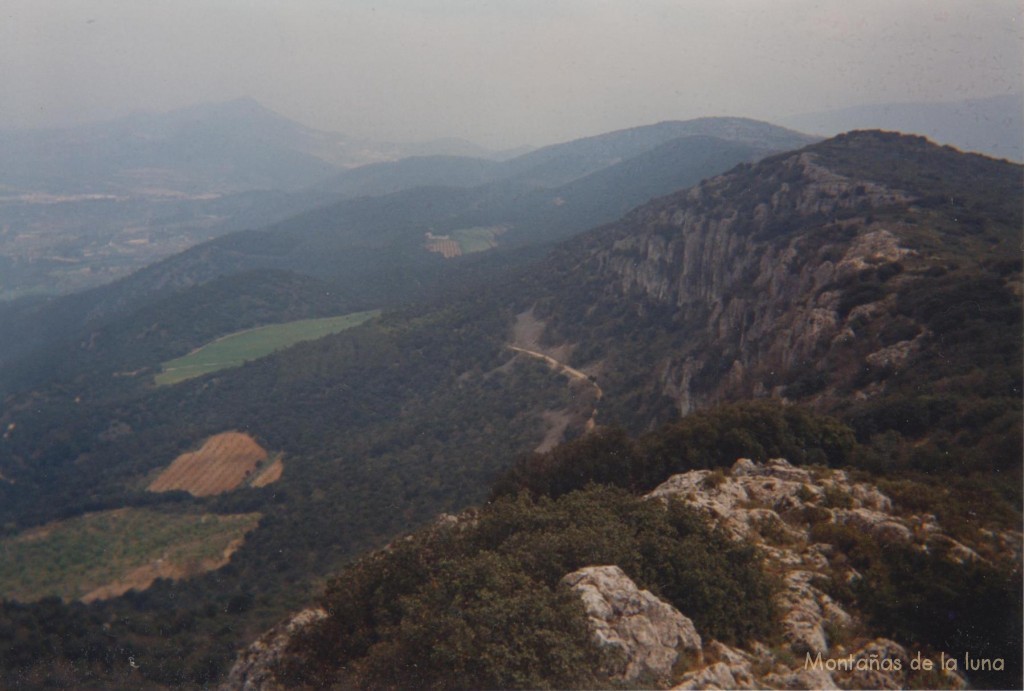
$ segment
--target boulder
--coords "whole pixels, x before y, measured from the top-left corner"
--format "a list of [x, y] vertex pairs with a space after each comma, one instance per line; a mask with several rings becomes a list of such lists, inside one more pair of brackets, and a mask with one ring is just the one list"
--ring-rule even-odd
[[601, 646], [613, 650], [613, 668], [608, 671], [613, 681], [628, 683], [639, 681], [646, 683], [667, 681], [681, 652], [689, 651], [699, 655], [702, 641], [691, 620], [646, 590], [642, 590], [617, 566], [589, 566], [569, 574], [562, 581], [582, 597], [595, 641]]

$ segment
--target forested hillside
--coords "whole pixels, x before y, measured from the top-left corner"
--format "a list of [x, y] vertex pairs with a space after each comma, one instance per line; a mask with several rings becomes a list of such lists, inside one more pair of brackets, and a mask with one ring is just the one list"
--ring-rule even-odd
[[[474, 272], [479, 259], [469, 256], [447, 261], [425, 249], [427, 233], [440, 236], [476, 228], [500, 229], [496, 252], [504, 256], [490, 270], [508, 269], [524, 258], [519, 250], [548, 245], [618, 216], [649, 198], [688, 186], [741, 162], [805, 143], [808, 137], [756, 121], [715, 118], [640, 128], [553, 146], [503, 164], [483, 177], [494, 181], [463, 188], [479, 172], [481, 162], [470, 159], [429, 159], [400, 161], [375, 170], [355, 169], [307, 196], [312, 208], [282, 222], [230, 234], [180, 253], [115, 283], [64, 298], [0, 304], [0, 319], [10, 326], [0, 334], [0, 393], [42, 384], [45, 379], [26, 380], [22, 359], [44, 349], [66, 361], [75, 359], [75, 347], [105, 323], [131, 317], [131, 313], [214, 280], [257, 271], [286, 271], [320, 279], [338, 300], [374, 308], [398, 306], [423, 297], [424, 291], [442, 291], [463, 272]], [[322, 206], [326, 201], [361, 191], [378, 194]], [[238, 292], [249, 289], [242, 278]], [[428, 180], [430, 185], [408, 188]], [[392, 186], [400, 191], [382, 194]]]

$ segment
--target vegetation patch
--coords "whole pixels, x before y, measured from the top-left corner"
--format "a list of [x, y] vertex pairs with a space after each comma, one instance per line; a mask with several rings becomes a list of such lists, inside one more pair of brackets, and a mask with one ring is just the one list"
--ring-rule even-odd
[[322, 603], [330, 615], [292, 645], [302, 659], [278, 671], [278, 678], [293, 685], [354, 688], [597, 688], [609, 683], [601, 674], [602, 652], [593, 643], [581, 600], [562, 583], [564, 575], [589, 565], [617, 564], [643, 588], [649, 589], [691, 617], [700, 634], [737, 644], [772, 634], [774, 584], [761, 571], [759, 554], [749, 546], [735, 543], [711, 528], [692, 510], [676, 501], [667, 505], [643, 500], [619, 489], [593, 486], [553, 500], [520, 495], [501, 499], [455, 526], [421, 532], [360, 560], [331, 583]]
[[131, 589], [144, 590], [157, 578], [185, 578], [224, 566], [249, 531], [255, 528], [261, 516], [257, 513], [228, 515], [177, 513], [132, 508], [93, 513], [39, 527], [0, 541], [0, 590], [6, 598], [27, 601], [53, 596], [69, 601], [79, 599], [89, 601], [119, 595]]
[[318, 339], [357, 326], [379, 315], [379, 309], [320, 319], [308, 319], [250, 329], [225, 336], [199, 348], [185, 356], [162, 363], [162, 372], [155, 376], [156, 385], [170, 385], [213, 372], [242, 365], [246, 361], [257, 359], [300, 342]]
[[248, 435], [236, 432], [227, 432], [208, 438], [198, 451], [181, 454], [149, 485], [148, 490], [154, 492], [181, 490], [188, 492], [195, 496], [209, 496], [226, 492], [248, 483], [257, 487], [272, 483], [280, 478], [283, 465], [279, 457], [268, 463], [269, 453]]
[[[619, 428], [605, 428], [544, 453], [535, 453], [519, 459], [496, 483], [493, 492], [495, 497], [526, 490], [534, 494], [556, 497], [592, 483], [616, 485], [637, 492], [648, 492], [673, 474], [699, 469], [722, 469], [730, 467], [737, 458], [745, 457], [761, 462], [774, 458], [785, 458], [797, 465], [815, 464], [837, 466], [848, 464], [856, 444], [853, 432], [839, 421], [796, 406], [785, 407], [769, 402], [746, 402], [700, 411], [635, 439]], [[722, 475], [711, 475], [708, 484], [721, 481]]]

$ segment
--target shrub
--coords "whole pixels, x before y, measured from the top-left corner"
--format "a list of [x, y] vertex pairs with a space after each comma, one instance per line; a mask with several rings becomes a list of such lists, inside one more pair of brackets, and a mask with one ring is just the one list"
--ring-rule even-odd
[[652, 590], [692, 619], [701, 634], [729, 642], [743, 642], [772, 633], [774, 584], [762, 574], [758, 552], [709, 528], [693, 511], [678, 503], [663, 506], [609, 487], [593, 487], [558, 498], [519, 496], [500, 499], [480, 512], [474, 525], [455, 529], [438, 529], [396, 542], [391, 549], [363, 559], [333, 580], [323, 600], [330, 616], [293, 644], [296, 661], [279, 670], [279, 678], [293, 684], [394, 688], [529, 688], [593, 686], [606, 682], [598, 672], [606, 661], [592, 643], [581, 600], [561, 584], [562, 576], [588, 565], [618, 564], [641, 587]]
[[853, 455], [855, 440], [852, 430], [833, 418], [815, 414], [795, 406], [785, 407], [771, 402], [748, 402], [699, 411], [633, 441], [622, 430], [612, 429], [589, 435], [544, 454], [534, 454], [517, 462], [497, 483], [492, 493], [493, 497], [511, 494], [521, 489], [555, 497], [593, 482], [611, 484], [637, 491], [652, 489], [673, 474], [698, 469], [730, 467], [741, 456], [760, 461], [782, 456], [794, 464], [827, 463], [832, 466], [846, 464]]

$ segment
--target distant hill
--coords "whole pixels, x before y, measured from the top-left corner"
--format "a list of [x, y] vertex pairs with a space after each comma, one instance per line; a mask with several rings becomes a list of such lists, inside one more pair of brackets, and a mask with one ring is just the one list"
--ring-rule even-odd
[[0, 131], [0, 145], [5, 154], [0, 176], [0, 184], [16, 190], [59, 193], [154, 194], [220, 194], [255, 189], [297, 189], [321, 180], [337, 167], [313, 152], [333, 149], [345, 144], [342, 138], [311, 130], [270, 112], [249, 99], [216, 104], [208, 104], [160, 114], [138, 114], [107, 122], [60, 129]]
[[427, 156], [412, 156], [397, 160], [364, 165], [340, 172], [317, 184], [315, 189], [325, 195], [331, 195], [337, 198], [348, 198], [362, 196], [377, 196], [389, 194], [413, 187], [430, 186], [475, 187], [504, 177], [506, 167], [495, 161], [477, 157], [431, 155]]
[[114, 281], [142, 267], [228, 232], [263, 226], [307, 210], [351, 197], [386, 194], [424, 184], [474, 186], [493, 180], [497, 160], [513, 157], [517, 152], [495, 152], [456, 138], [410, 143], [376, 142], [313, 129], [279, 116], [249, 98], [226, 102], [202, 104], [165, 113], [137, 114], [110, 121], [64, 128], [0, 131], [0, 302], [28, 295], [65, 295]]
[[782, 123], [802, 131], [828, 136], [855, 129], [881, 129], [923, 135], [938, 143], [951, 145], [965, 151], [972, 151], [1019, 162], [1024, 161], [1024, 92], [987, 98], [942, 102], [896, 103], [865, 105], [836, 110], [803, 114], [781, 119]]
[[732, 142], [753, 145], [767, 149], [782, 150], [792, 149], [813, 142], [814, 138], [767, 123], [743, 118], [710, 117], [684, 121], [668, 121], [646, 126], [621, 130], [544, 147], [507, 161], [508, 176], [532, 186], [558, 186], [641, 154], [672, 140], [688, 136], [711, 136]]
[[652, 125], [626, 129], [547, 146], [498, 162], [491, 156], [415, 156], [395, 161], [366, 166], [343, 172], [321, 184], [320, 188], [346, 196], [379, 195], [419, 185], [468, 187], [498, 181], [519, 185], [526, 189], [558, 187], [650, 152], [674, 140], [703, 136], [754, 147], [766, 151], [779, 151], [797, 148], [813, 142], [816, 138], [763, 122], [741, 118], [713, 117], [686, 121], [668, 121]]

